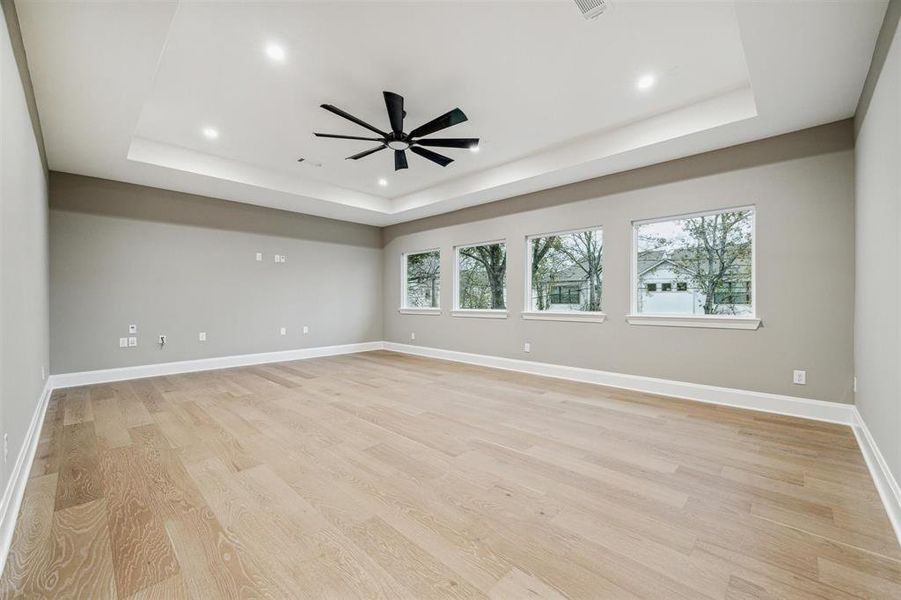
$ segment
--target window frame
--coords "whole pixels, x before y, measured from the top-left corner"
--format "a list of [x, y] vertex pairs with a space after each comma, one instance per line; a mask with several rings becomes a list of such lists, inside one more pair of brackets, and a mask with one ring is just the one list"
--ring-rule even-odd
[[[606, 263], [606, 258], [603, 253], [604, 233], [604, 228], [601, 223], [593, 226], [559, 230], [535, 234], [530, 234], [525, 237], [524, 249], [525, 253], [524, 290], [524, 303], [520, 318], [527, 320], [565, 321], [580, 322], [590, 322], [603, 323], [608, 315], [603, 311], [542, 311], [532, 310], [531, 298], [532, 284], [531, 276], [532, 266], [532, 255], [530, 245], [532, 240], [552, 236], [559, 236], [597, 230], [601, 232], [602, 248], [602, 265]], [[603, 289], [602, 285], [602, 309], [603, 307]]]
[[439, 270], [441, 265], [441, 249], [438, 247], [427, 249], [401, 253], [401, 273], [400, 306], [398, 310], [399, 314], [416, 315], [442, 315], [440, 286], [438, 297], [438, 307], [413, 307], [407, 306], [407, 260], [409, 256], [434, 252], [438, 252]]
[[[632, 244], [630, 262], [630, 313], [626, 318], [628, 323], [634, 325], [643, 325], [757, 330], [762, 322], [757, 312], [757, 241], [756, 237], [757, 205], [751, 204], [710, 210], [704, 210], [667, 216], [632, 221]], [[688, 219], [740, 211], [751, 211], [751, 315], [663, 314], [639, 313], [637, 309], [638, 299], [637, 287], [638, 283], [638, 228], [643, 225]]]
[[[453, 300], [451, 316], [456, 317], [485, 318], [506, 319], [509, 312], [509, 300], [507, 275], [509, 270], [509, 246], [505, 237], [486, 241], [458, 245], [454, 246], [453, 285]], [[460, 262], [460, 251], [467, 248], [490, 245], [503, 243], [508, 261], [505, 268], [505, 299], [506, 309], [465, 309], [460, 307], [459, 288]]]

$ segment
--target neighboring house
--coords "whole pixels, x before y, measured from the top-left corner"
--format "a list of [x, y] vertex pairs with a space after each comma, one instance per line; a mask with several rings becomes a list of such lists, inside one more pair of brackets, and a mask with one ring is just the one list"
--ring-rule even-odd
[[545, 310], [552, 311], [573, 311], [586, 310], [589, 302], [590, 294], [589, 283], [585, 271], [580, 267], [575, 265], [554, 275], [554, 277], [546, 279], [539, 284], [540, 293], [547, 303]]
[[[691, 272], [683, 266], [695, 263], [695, 255], [690, 251], [679, 251], [670, 255], [662, 251], [647, 251], [639, 254], [637, 263], [638, 277], [638, 285], [637, 294], [638, 312], [652, 314], [704, 314], [705, 294], [702, 290], [695, 289]], [[728, 271], [727, 280], [716, 292], [714, 300], [715, 306], [715, 314], [749, 314], [751, 310], [752, 295], [751, 284], [751, 260], [739, 260]]]

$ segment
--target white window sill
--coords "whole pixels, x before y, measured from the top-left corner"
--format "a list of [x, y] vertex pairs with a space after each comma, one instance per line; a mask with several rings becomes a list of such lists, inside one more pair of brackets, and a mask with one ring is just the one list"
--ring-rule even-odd
[[656, 326], [733, 329], [756, 330], [761, 326], [761, 319], [754, 317], [715, 316], [709, 315], [701, 316], [687, 315], [629, 315], [625, 318], [630, 325], [647, 325]]
[[397, 309], [400, 314], [411, 315], [430, 315], [437, 316], [441, 315], [441, 308], [402, 308]]
[[457, 309], [450, 312], [453, 317], [483, 318], [494, 319], [506, 319], [508, 315], [507, 310], [495, 309], [488, 309], [484, 310], [474, 309]]
[[575, 322], [590, 322], [603, 323], [608, 316], [602, 312], [593, 312], [561, 311], [557, 312], [551, 311], [525, 311], [521, 313], [521, 317], [526, 320], [566, 321]]

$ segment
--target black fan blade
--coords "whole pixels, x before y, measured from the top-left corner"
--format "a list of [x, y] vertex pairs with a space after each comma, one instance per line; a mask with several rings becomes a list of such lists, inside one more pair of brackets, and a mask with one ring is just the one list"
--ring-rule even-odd
[[314, 131], [314, 135], [318, 137], [328, 138], [343, 139], [355, 140], [372, 141], [381, 141], [381, 139], [379, 138], [363, 137], [321, 133], [315, 133]]
[[392, 130], [395, 134], [401, 134], [403, 131], [404, 105], [404, 100], [402, 96], [392, 92], [384, 91], [383, 93], [388, 114]]
[[376, 133], [383, 137], [387, 137], [386, 133], [334, 106], [327, 104], [322, 104], [321, 108], [325, 109], [332, 113], [351, 121]]
[[453, 162], [453, 159], [423, 148], [412, 146], [409, 149], [413, 152], [444, 167]]
[[438, 138], [436, 139], [426, 139], [418, 140], [414, 143], [423, 146], [437, 147], [454, 148], [469, 148], [478, 147], [479, 142], [479, 138]]
[[395, 171], [408, 168], [408, 165], [405, 153], [403, 150], [395, 150], [394, 154], [395, 160]]
[[414, 138], [425, 136], [466, 121], [467, 117], [458, 107], [413, 130], [409, 133], [409, 137]]
[[346, 158], [348, 159], [357, 160], [379, 151], [383, 150], [387, 147], [383, 145], [377, 147], [354, 155]]

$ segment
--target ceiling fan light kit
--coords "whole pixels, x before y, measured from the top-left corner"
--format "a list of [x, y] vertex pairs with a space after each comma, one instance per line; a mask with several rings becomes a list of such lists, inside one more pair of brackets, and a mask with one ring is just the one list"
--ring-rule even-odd
[[378, 146], [347, 157], [348, 160], [358, 160], [387, 148], [394, 152], [395, 171], [408, 168], [406, 152], [408, 150], [443, 167], [454, 161], [450, 158], [428, 149], [424, 146], [447, 148], [474, 149], [478, 147], [479, 138], [436, 138], [426, 139], [427, 136], [466, 121], [467, 117], [458, 107], [406, 133], [403, 130], [403, 122], [406, 115], [403, 96], [385, 90], [383, 93], [391, 127], [390, 132], [385, 132], [330, 104], [321, 104], [322, 108], [371, 131], [380, 137], [365, 137], [320, 133], [313, 133], [318, 137], [379, 142]]

